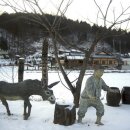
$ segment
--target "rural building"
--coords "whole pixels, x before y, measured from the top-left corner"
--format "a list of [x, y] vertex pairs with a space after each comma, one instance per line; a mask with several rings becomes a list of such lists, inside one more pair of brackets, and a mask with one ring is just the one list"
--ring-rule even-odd
[[[109, 53], [104, 51], [99, 51], [101, 52], [95, 52], [91, 55], [89, 63], [90, 63], [89, 66], [89, 68], [91, 68], [94, 66], [92, 65], [99, 64], [105, 67], [106, 68], [110, 68], [110, 69], [114, 68], [121, 69], [123, 63], [119, 55], [116, 55], [110, 52]], [[71, 51], [70, 50], [69, 54], [64, 56], [65, 57], [60, 58], [60, 61], [63, 66], [67, 69], [78, 69], [82, 67], [84, 56], [84, 54], [78, 51], [78, 53]], [[63, 56], [63, 53], [62, 54]]]
[[4, 59], [9, 58], [8, 51], [7, 51], [0, 49], [0, 59]]
[[112, 53], [111, 52], [99, 51], [101, 52], [96, 52], [92, 55], [91, 56], [91, 61], [92, 65], [97, 64], [99, 64], [105, 67], [106, 68], [110, 68], [110, 69], [114, 68], [121, 69], [122, 65], [123, 65], [123, 61], [122, 61], [120, 56]]

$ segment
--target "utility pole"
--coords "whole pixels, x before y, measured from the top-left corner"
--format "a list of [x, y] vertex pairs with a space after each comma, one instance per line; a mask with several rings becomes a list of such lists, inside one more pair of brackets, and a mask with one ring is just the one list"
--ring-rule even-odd
[[121, 48], [121, 39], [119, 42], [119, 47], [120, 55], [122, 53]]
[[113, 53], [115, 53], [115, 42], [113, 38]]
[[24, 58], [19, 58], [19, 62], [18, 73], [18, 82], [24, 81], [23, 80], [24, 68]]

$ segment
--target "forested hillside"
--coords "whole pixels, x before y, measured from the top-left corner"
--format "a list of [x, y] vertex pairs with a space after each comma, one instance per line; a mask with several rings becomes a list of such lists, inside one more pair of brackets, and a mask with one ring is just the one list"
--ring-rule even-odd
[[[121, 51], [121, 53], [125, 53], [130, 52], [130, 43], [129, 45], [130, 39], [130, 33], [120, 29], [107, 30], [107, 28], [99, 27], [96, 25], [91, 25], [85, 22], [74, 21], [70, 19], [68, 19], [64, 17], [55, 16], [47, 14], [43, 17], [43, 16], [39, 14], [39, 17], [35, 16], [35, 14], [27, 13], [29, 14], [19, 13], [14, 13], [10, 14], [4, 13], [1, 15], [0, 16], [0, 28], [1, 28], [7, 31], [11, 34], [12, 34], [14, 38], [16, 37], [22, 41], [24, 41], [19, 44], [20, 47], [22, 43], [32, 43], [32, 41], [37, 40], [44, 36], [48, 36], [48, 31], [42, 26], [42, 22], [41, 24], [38, 24], [31, 20], [32, 16], [34, 18], [38, 18], [44, 20], [45, 23], [48, 24], [47, 20], [49, 20], [49, 26], [55, 29], [60, 35], [69, 39], [69, 36], [77, 34], [75, 35], [78, 37], [76, 41], [75, 39], [75, 44], [82, 44], [83, 41], [88, 41], [90, 36], [95, 35], [95, 33], [105, 30], [105, 31], [109, 32], [110, 35], [105, 39], [102, 39], [113, 47], [114, 45], [114, 49], [118, 51]], [[57, 23], [56, 26], [52, 26], [54, 25], [54, 21]], [[55, 21], [55, 17], [58, 17], [57, 21]]]

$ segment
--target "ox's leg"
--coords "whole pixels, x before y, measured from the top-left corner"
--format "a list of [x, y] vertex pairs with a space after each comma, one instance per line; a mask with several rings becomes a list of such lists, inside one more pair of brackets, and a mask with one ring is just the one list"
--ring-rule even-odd
[[7, 113], [9, 116], [11, 115], [8, 104], [5, 98], [4, 97], [0, 97], [1, 100], [3, 105], [6, 107]]
[[27, 113], [26, 111], [27, 107], [27, 104], [25, 100], [24, 101], [24, 115], [23, 113], [24, 117]]
[[[30, 115], [31, 111], [31, 108], [32, 106], [29, 100], [29, 98], [26, 98], [24, 101], [24, 119], [27, 120]], [[28, 112], [26, 112], [27, 106], [28, 108]]]

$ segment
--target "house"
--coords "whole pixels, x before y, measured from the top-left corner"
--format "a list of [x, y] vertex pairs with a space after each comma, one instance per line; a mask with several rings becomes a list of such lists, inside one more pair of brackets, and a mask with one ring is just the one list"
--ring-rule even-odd
[[[103, 50], [104, 51], [100, 51], [92, 53], [92, 55], [91, 55], [89, 63], [88, 68], [93, 68], [93, 65], [98, 64], [99, 64], [103, 66], [108, 69], [108, 68], [112, 69], [114, 68], [121, 69], [123, 64], [123, 62], [120, 57], [119, 55], [114, 54], [111, 52], [107, 52]], [[83, 53], [78, 51], [76, 54], [76, 51], [70, 51], [67, 56], [66, 54], [64, 57], [60, 58], [60, 62], [64, 67], [66, 69], [77, 69], [81, 68], [83, 63], [84, 55]]]
[[8, 51], [0, 49], [0, 59], [8, 59], [9, 58]]
[[91, 58], [91, 61], [92, 65], [97, 64], [99, 64], [105, 67], [106, 68], [112, 68], [110, 69], [114, 68], [121, 69], [123, 64], [123, 60], [122, 62], [120, 55], [117, 55], [111, 52], [101, 51], [97, 52], [95, 52], [92, 54], [90, 60]]
[[83, 62], [83, 60], [84, 56], [66, 56], [65, 58], [60, 60], [61, 64], [63, 65], [65, 69], [78, 69], [82, 66]]
[[[71, 49], [73, 50], [63, 52], [62, 50], [62, 57], [60, 54], [60, 63], [63, 65], [65, 69], [78, 69], [82, 66], [84, 57], [84, 53], [81, 52], [77, 50]], [[61, 55], [61, 52], [60, 53]]]

